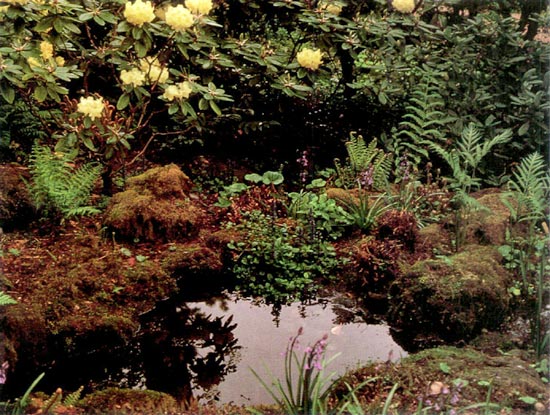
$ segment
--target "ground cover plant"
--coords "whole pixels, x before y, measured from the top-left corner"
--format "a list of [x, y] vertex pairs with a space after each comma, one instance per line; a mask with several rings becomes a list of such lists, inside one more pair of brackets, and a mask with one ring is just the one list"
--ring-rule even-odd
[[[278, 307], [294, 301], [309, 302], [330, 292], [342, 292], [362, 307], [365, 317], [391, 322], [393, 333], [412, 354], [400, 364], [374, 363], [350, 372], [335, 384], [323, 376], [324, 338], [305, 350], [296, 348], [298, 336], [289, 343], [284, 361], [287, 379], [261, 380], [278, 406], [250, 409], [256, 413], [507, 413], [548, 410], [548, 301], [550, 297], [548, 127], [549, 55], [547, 5], [541, 0], [315, 0], [55, 1], [9, 0], [0, 3], [0, 202], [2, 340], [0, 379], [6, 396], [2, 410], [12, 413], [79, 413], [90, 411], [245, 412], [246, 408], [203, 406], [193, 394], [193, 385], [206, 389], [230, 370], [235, 345], [231, 321], [214, 320], [177, 303], [176, 296], [211, 295], [224, 290]], [[123, 368], [135, 360], [139, 347], [172, 351], [163, 363], [153, 359], [142, 363], [151, 390], [136, 392], [141, 375], [124, 376]], [[183, 386], [165, 384], [156, 367], [165, 363], [186, 379]], [[514, 384], [498, 379], [509, 372], [507, 359], [525, 368]], [[200, 341], [215, 351], [201, 357], [193, 341]], [[71, 379], [62, 368], [79, 367]], [[494, 339], [493, 350], [482, 346], [486, 338]], [[158, 306], [168, 314], [154, 316]]]

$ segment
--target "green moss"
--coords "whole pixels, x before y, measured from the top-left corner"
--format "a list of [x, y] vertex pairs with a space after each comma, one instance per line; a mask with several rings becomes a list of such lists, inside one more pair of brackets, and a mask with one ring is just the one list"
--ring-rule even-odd
[[[485, 402], [488, 396], [488, 388], [484, 382], [489, 382], [493, 385], [490, 397], [491, 402], [497, 403], [503, 407], [532, 411], [532, 407], [519, 400], [521, 396], [538, 397], [543, 403], [548, 397], [548, 391], [537, 373], [528, 362], [511, 353], [506, 355], [492, 356], [471, 348], [439, 347], [409, 355], [398, 363], [390, 364], [370, 364], [346, 374], [340, 381], [336, 394], [338, 396], [346, 392], [345, 381], [353, 387], [368, 379], [375, 379], [370, 384], [361, 389], [357, 394], [366, 407], [372, 411], [381, 408], [392, 386], [397, 383], [399, 387], [392, 401], [392, 407], [398, 409], [399, 413], [412, 413], [416, 408], [419, 398], [429, 399], [433, 402], [439, 401], [445, 404], [448, 412], [452, 407], [456, 410], [472, 404]], [[430, 383], [439, 382], [451, 391], [448, 395], [440, 393], [430, 395]], [[453, 394], [457, 394], [458, 402], [451, 404], [450, 399]], [[459, 380], [465, 381], [459, 389], [454, 384]]]
[[221, 259], [221, 255], [209, 248], [198, 243], [192, 243], [188, 244], [173, 244], [167, 252], [162, 261], [163, 268], [170, 272], [181, 272], [189, 271], [199, 273], [217, 273], [223, 271], [223, 265]]
[[197, 235], [199, 229], [197, 225], [204, 214], [201, 208], [195, 206], [187, 196], [191, 185], [188, 178], [174, 165], [156, 168], [128, 180], [127, 190], [114, 195], [111, 200], [105, 216], [104, 224], [118, 236], [125, 238], [147, 240], [167, 240]]
[[177, 403], [174, 398], [167, 394], [160, 392], [149, 390], [141, 390], [110, 388], [105, 390], [95, 392], [87, 396], [80, 402], [78, 406], [84, 409], [86, 414], [134, 415], [143, 414], [165, 414], [176, 413], [179, 409]]
[[183, 173], [175, 164], [171, 164], [164, 166], [150, 169], [139, 175], [128, 179], [126, 187], [135, 189], [139, 192], [144, 192], [147, 190], [153, 193], [156, 197], [167, 198], [172, 197], [181, 198], [189, 194], [192, 184], [188, 176]]
[[390, 290], [391, 297], [389, 315], [389, 321], [397, 327], [420, 337], [427, 334], [447, 342], [468, 340], [479, 334], [482, 329], [495, 329], [502, 323], [509, 310], [509, 296], [507, 289], [511, 283], [511, 275], [500, 265], [498, 254], [494, 248], [483, 246], [468, 246], [464, 252], [451, 256], [419, 261], [404, 271], [402, 275], [395, 281]]

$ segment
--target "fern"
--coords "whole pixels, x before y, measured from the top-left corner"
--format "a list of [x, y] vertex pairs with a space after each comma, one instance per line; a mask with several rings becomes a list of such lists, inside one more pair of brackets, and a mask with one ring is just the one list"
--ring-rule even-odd
[[[509, 190], [503, 196], [503, 201], [510, 210], [512, 217], [512, 221], [516, 222], [538, 220], [545, 218], [547, 208], [550, 185], [550, 175], [543, 156], [536, 152], [527, 156], [521, 160], [508, 184]], [[515, 203], [510, 202], [511, 198]]]
[[5, 291], [0, 291], [0, 306], [8, 305], [17, 303], [15, 299], [14, 299], [9, 295], [4, 292]]
[[344, 187], [356, 187], [361, 174], [368, 172], [372, 179], [372, 188], [377, 189], [382, 189], [387, 186], [389, 176], [392, 168], [391, 155], [387, 154], [382, 150], [377, 147], [377, 141], [375, 137], [367, 146], [362, 136], [351, 133], [350, 138], [345, 144], [348, 155], [349, 165], [343, 166], [335, 159], [335, 166], [341, 182]]
[[448, 125], [457, 120], [445, 111], [445, 101], [440, 93], [442, 81], [429, 73], [425, 73], [413, 91], [405, 107], [406, 112], [399, 124], [399, 130], [394, 137], [393, 150], [397, 158], [406, 153], [417, 164], [423, 159], [428, 159], [429, 155], [425, 145], [426, 141], [441, 143], [446, 140], [446, 132], [450, 130]]
[[476, 175], [478, 166], [482, 159], [489, 154], [491, 150], [494, 146], [506, 143], [512, 138], [511, 130], [507, 130], [489, 140], [484, 140], [482, 135], [478, 128], [472, 122], [462, 131], [461, 138], [456, 144], [455, 148], [449, 151], [438, 143], [425, 140], [425, 144], [448, 164], [452, 171], [451, 185], [457, 189], [461, 189], [468, 194], [472, 189], [481, 185], [481, 180]]
[[482, 205], [470, 196], [470, 192], [481, 185], [481, 181], [476, 175], [478, 166], [482, 159], [487, 156], [494, 146], [508, 142], [512, 136], [511, 130], [507, 130], [489, 140], [484, 140], [482, 134], [474, 124], [470, 123], [463, 131], [454, 149], [448, 150], [438, 143], [432, 142], [426, 142], [427, 146], [444, 160], [450, 166], [452, 173], [450, 184], [456, 193], [452, 199], [455, 205], [455, 249], [458, 250], [464, 241], [465, 235], [465, 228], [469, 217], [469, 213], [475, 210], [483, 209]]
[[96, 182], [99, 178], [102, 169], [98, 163], [90, 163], [84, 164], [78, 168], [74, 168], [64, 156], [53, 154], [50, 149], [44, 146], [35, 146], [31, 154], [29, 167], [33, 179], [30, 188], [32, 196], [36, 206], [48, 214], [55, 214], [59, 213], [66, 218], [77, 215], [90, 215], [100, 212], [97, 208], [88, 205], [90, 195]]

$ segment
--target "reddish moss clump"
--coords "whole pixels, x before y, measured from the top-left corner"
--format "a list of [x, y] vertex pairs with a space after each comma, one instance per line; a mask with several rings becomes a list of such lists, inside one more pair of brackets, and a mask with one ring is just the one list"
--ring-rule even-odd
[[116, 415], [159, 414], [180, 413], [176, 400], [168, 394], [151, 390], [142, 390], [110, 388], [104, 390], [95, 392], [85, 397], [78, 406], [84, 409], [86, 414], [107, 414]]
[[199, 224], [205, 212], [194, 204], [188, 195], [192, 185], [190, 180], [174, 163], [166, 166], [154, 168], [128, 180], [126, 190], [114, 195], [106, 212], [104, 224], [118, 236], [130, 239], [138, 239], [146, 241], [170, 240], [178, 238], [186, 238], [194, 236], [198, 233]]

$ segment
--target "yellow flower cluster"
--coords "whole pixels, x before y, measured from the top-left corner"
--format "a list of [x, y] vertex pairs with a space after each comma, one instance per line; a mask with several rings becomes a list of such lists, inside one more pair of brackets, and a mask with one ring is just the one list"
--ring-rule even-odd
[[415, 1], [413, 0], [392, 0], [392, 4], [393, 8], [402, 13], [410, 13], [414, 10], [415, 6]]
[[317, 70], [320, 65], [321, 65], [322, 61], [322, 52], [318, 49], [314, 50], [306, 48], [305, 47], [302, 51], [298, 52], [297, 56], [297, 60], [300, 65], [305, 68], [312, 70]]
[[125, 5], [124, 16], [128, 22], [139, 27], [141, 27], [144, 23], [148, 23], [154, 20], [155, 16], [154, 11], [154, 7], [150, 1], [143, 2], [142, 0], [135, 0], [135, 3], [127, 2]]
[[165, 13], [165, 20], [168, 25], [175, 31], [183, 31], [191, 27], [194, 23], [194, 19], [192, 14], [189, 9], [186, 8], [182, 5], [177, 5], [176, 7], [168, 6], [168, 7]]
[[166, 88], [162, 97], [169, 101], [173, 101], [175, 99], [180, 99], [184, 98], [187, 99], [190, 95], [192, 91], [192, 88], [190, 83], [186, 81], [174, 85], [170, 85]]
[[132, 68], [132, 69], [128, 71], [126, 70], [122, 70], [120, 76], [121, 79], [124, 85], [131, 85], [135, 87], [143, 85], [145, 81], [145, 74], [140, 69], [136, 68]]
[[32, 68], [33, 67], [40, 67], [41, 65], [40, 61], [36, 58], [31, 56], [32, 57], [28, 57], [27, 60], [28, 65]]
[[169, 76], [169, 72], [167, 68], [163, 68], [157, 58], [147, 57], [140, 60], [140, 67], [141, 71], [145, 74], [147, 79], [152, 83], [158, 82], [159, 83], [164, 83], [168, 80]]
[[53, 46], [50, 42], [46, 41], [42, 41], [40, 44], [41, 56], [45, 61], [48, 60], [53, 57]]
[[324, 1], [326, 2], [320, 2], [319, 5], [319, 9], [335, 15], [339, 15], [342, 10], [342, 6], [336, 3], [328, 1]]
[[185, 6], [192, 12], [196, 14], [201, 14], [206, 15], [210, 12], [213, 7], [213, 3], [212, 0], [185, 0]]
[[77, 111], [83, 114], [89, 116], [93, 121], [93, 119], [101, 117], [102, 112], [104, 108], [103, 98], [85, 97], [87, 98], [81, 97], [77, 107]]

